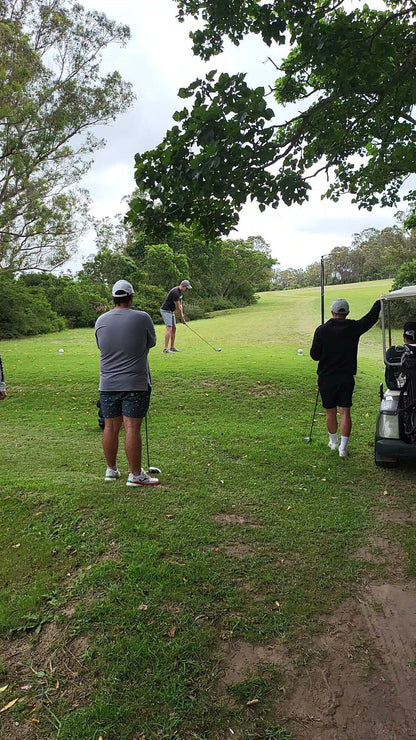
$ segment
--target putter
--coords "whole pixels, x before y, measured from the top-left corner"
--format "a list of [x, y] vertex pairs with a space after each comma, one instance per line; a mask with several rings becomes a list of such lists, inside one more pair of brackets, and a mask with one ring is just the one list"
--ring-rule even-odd
[[191, 327], [190, 327], [188, 323], [184, 322], [186, 326], [211, 348], [212, 349], [216, 352], [221, 352], [221, 348], [216, 348], [212, 345], [205, 339], [199, 334]]
[[147, 456], [148, 468], [148, 472], [151, 474], [159, 474], [162, 472], [160, 468], [150, 466], [149, 444], [148, 435], [148, 428], [147, 415], [146, 413], [145, 420], [145, 428], [146, 444]]

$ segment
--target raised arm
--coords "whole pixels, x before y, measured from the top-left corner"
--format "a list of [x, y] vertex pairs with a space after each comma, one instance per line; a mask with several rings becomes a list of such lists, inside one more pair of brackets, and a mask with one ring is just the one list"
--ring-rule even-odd
[[376, 300], [369, 312], [364, 316], [356, 322], [359, 330], [360, 335], [364, 333], [370, 329], [375, 325], [378, 319], [380, 311], [381, 305], [380, 300]]

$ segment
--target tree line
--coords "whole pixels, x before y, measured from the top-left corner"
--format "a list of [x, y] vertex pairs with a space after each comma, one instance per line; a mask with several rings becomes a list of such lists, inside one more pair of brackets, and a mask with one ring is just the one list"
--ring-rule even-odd
[[[404, 228], [403, 224], [405, 217], [403, 213], [397, 213], [396, 218], [399, 224], [379, 230], [372, 228], [354, 235], [350, 247], [335, 247], [324, 259], [325, 280], [326, 284], [340, 284], [395, 278], [400, 267], [413, 259], [416, 252], [416, 230]], [[280, 290], [320, 285], [320, 262], [314, 262], [304, 268], [289, 268], [284, 270], [276, 269], [274, 282], [276, 289]]]
[[201, 241], [187, 227], [178, 227], [172, 234], [169, 243], [151, 244], [144, 233], [136, 235], [121, 223], [116, 227], [107, 220], [97, 225], [98, 251], [86, 260], [76, 274], [56, 275], [51, 273], [28, 271], [16, 275], [12, 270], [0, 270], [0, 338], [9, 338], [79, 327], [93, 326], [98, 315], [112, 307], [111, 286], [121, 277], [130, 281], [135, 289], [134, 307], [148, 311], [155, 323], [161, 322], [160, 305], [167, 292], [184, 278], [189, 278], [194, 289], [187, 295], [185, 314], [188, 319], [204, 318], [210, 312], [248, 305], [256, 300], [255, 295], [258, 291], [271, 289], [275, 259], [271, 257], [269, 245], [260, 237], [251, 237], [246, 240], [237, 239]]

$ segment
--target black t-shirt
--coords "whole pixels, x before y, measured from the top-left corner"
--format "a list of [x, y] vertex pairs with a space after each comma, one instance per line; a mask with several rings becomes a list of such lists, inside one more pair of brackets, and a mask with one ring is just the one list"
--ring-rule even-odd
[[312, 359], [319, 361], [317, 373], [320, 377], [334, 375], [355, 375], [357, 371], [357, 357], [358, 345], [360, 336], [371, 328], [377, 321], [380, 310], [380, 302], [378, 299], [367, 314], [359, 320], [337, 319], [332, 318], [324, 324], [318, 327], [315, 332], [310, 352]]
[[175, 311], [175, 302], [182, 301], [183, 296], [181, 291], [179, 287], [175, 287], [170, 290], [163, 303], [162, 302], [161, 310], [171, 311], [171, 312]]

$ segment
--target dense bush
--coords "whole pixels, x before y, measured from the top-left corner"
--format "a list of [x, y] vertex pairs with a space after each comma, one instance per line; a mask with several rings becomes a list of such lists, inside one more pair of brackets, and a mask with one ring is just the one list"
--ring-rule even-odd
[[2, 337], [13, 337], [59, 330], [63, 328], [92, 327], [100, 314], [112, 308], [111, 286], [120, 278], [131, 282], [134, 288], [134, 308], [148, 312], [155, 323], [161, 323], [160, 307], [168, 291], [187, 277], [193, 285], [193, 291], [186, 296], [184, 303], [185, 316], [190, 320], [201, 319], [211, 312], [249, 305], [255, 301], [255, 290], [271, 287], [272, 268], [275, 261], [270, 255], [270, 248], [261, 237], [251, 237], [247, 240], [216, 240], [212, 242], [200, 242], [189, 228], [179, 227], [173, 232], [170, 244], [157, 244], [148, 238], [132, 238], [121, 229], [124, 240], [118, 241], [117, 232], [106, 234], [106, 223], [99, 232], [102, 243], [95, 255], [91, 256], [75, 276], [25, 272], [18, 279], [10, 273], [2, 272], [4, 287], [2, 291], [0, 329]]
[[218, 311], [230, 309], [235, 308], [235, 303], [229, 299], [217, 296], [207, 299], [205, 305], [207, 311]]
[[162, 288], [152, 285], [142, 285], [135, 293], [133, 304], [133, 308], [145, 311], [150, 315], [154, 323], [162, 323], [162, 318], [160, 312], [160, 307], [166, 295], [166, 291]]
[[185, 320], [196, 320], [204, 318], [206, 315], [206, 310], [200, 305], [196, 303], [188, 303], [187, 301], [185, 306], [184, 304], [184, 310]]
[[69, 285], [65, 286], [60, 294], [56, 297], [55, 304], [56, 310], [59, 315], [65, 318], [68, 327], [73, 328], [93, 326], [99, 315], [106, 309], [106, 305], [101, 298], [86, 285], [81, 287], [76, 281]]
[[98, 316], [109, 307], [111, 300], [110, 292], [103, 286], [99, 287], [89, 280], [75, 280], [69, 276], [58, 276], [47, 274], [26, 273], [19, 278], [18, 284], [22, 283], [38, 293], [43, 295], [50, 305], [53, 311], [64, 320], [64, 325], [70, 328], [93, 326]]
[[63, 330], [66, 322], [53, 311], [43, 292], [28, 286], [22, 280], [16, 280], [10, 271], [0, 271], [0, 338], [15, 338], [21, 336], [33, 335]]

